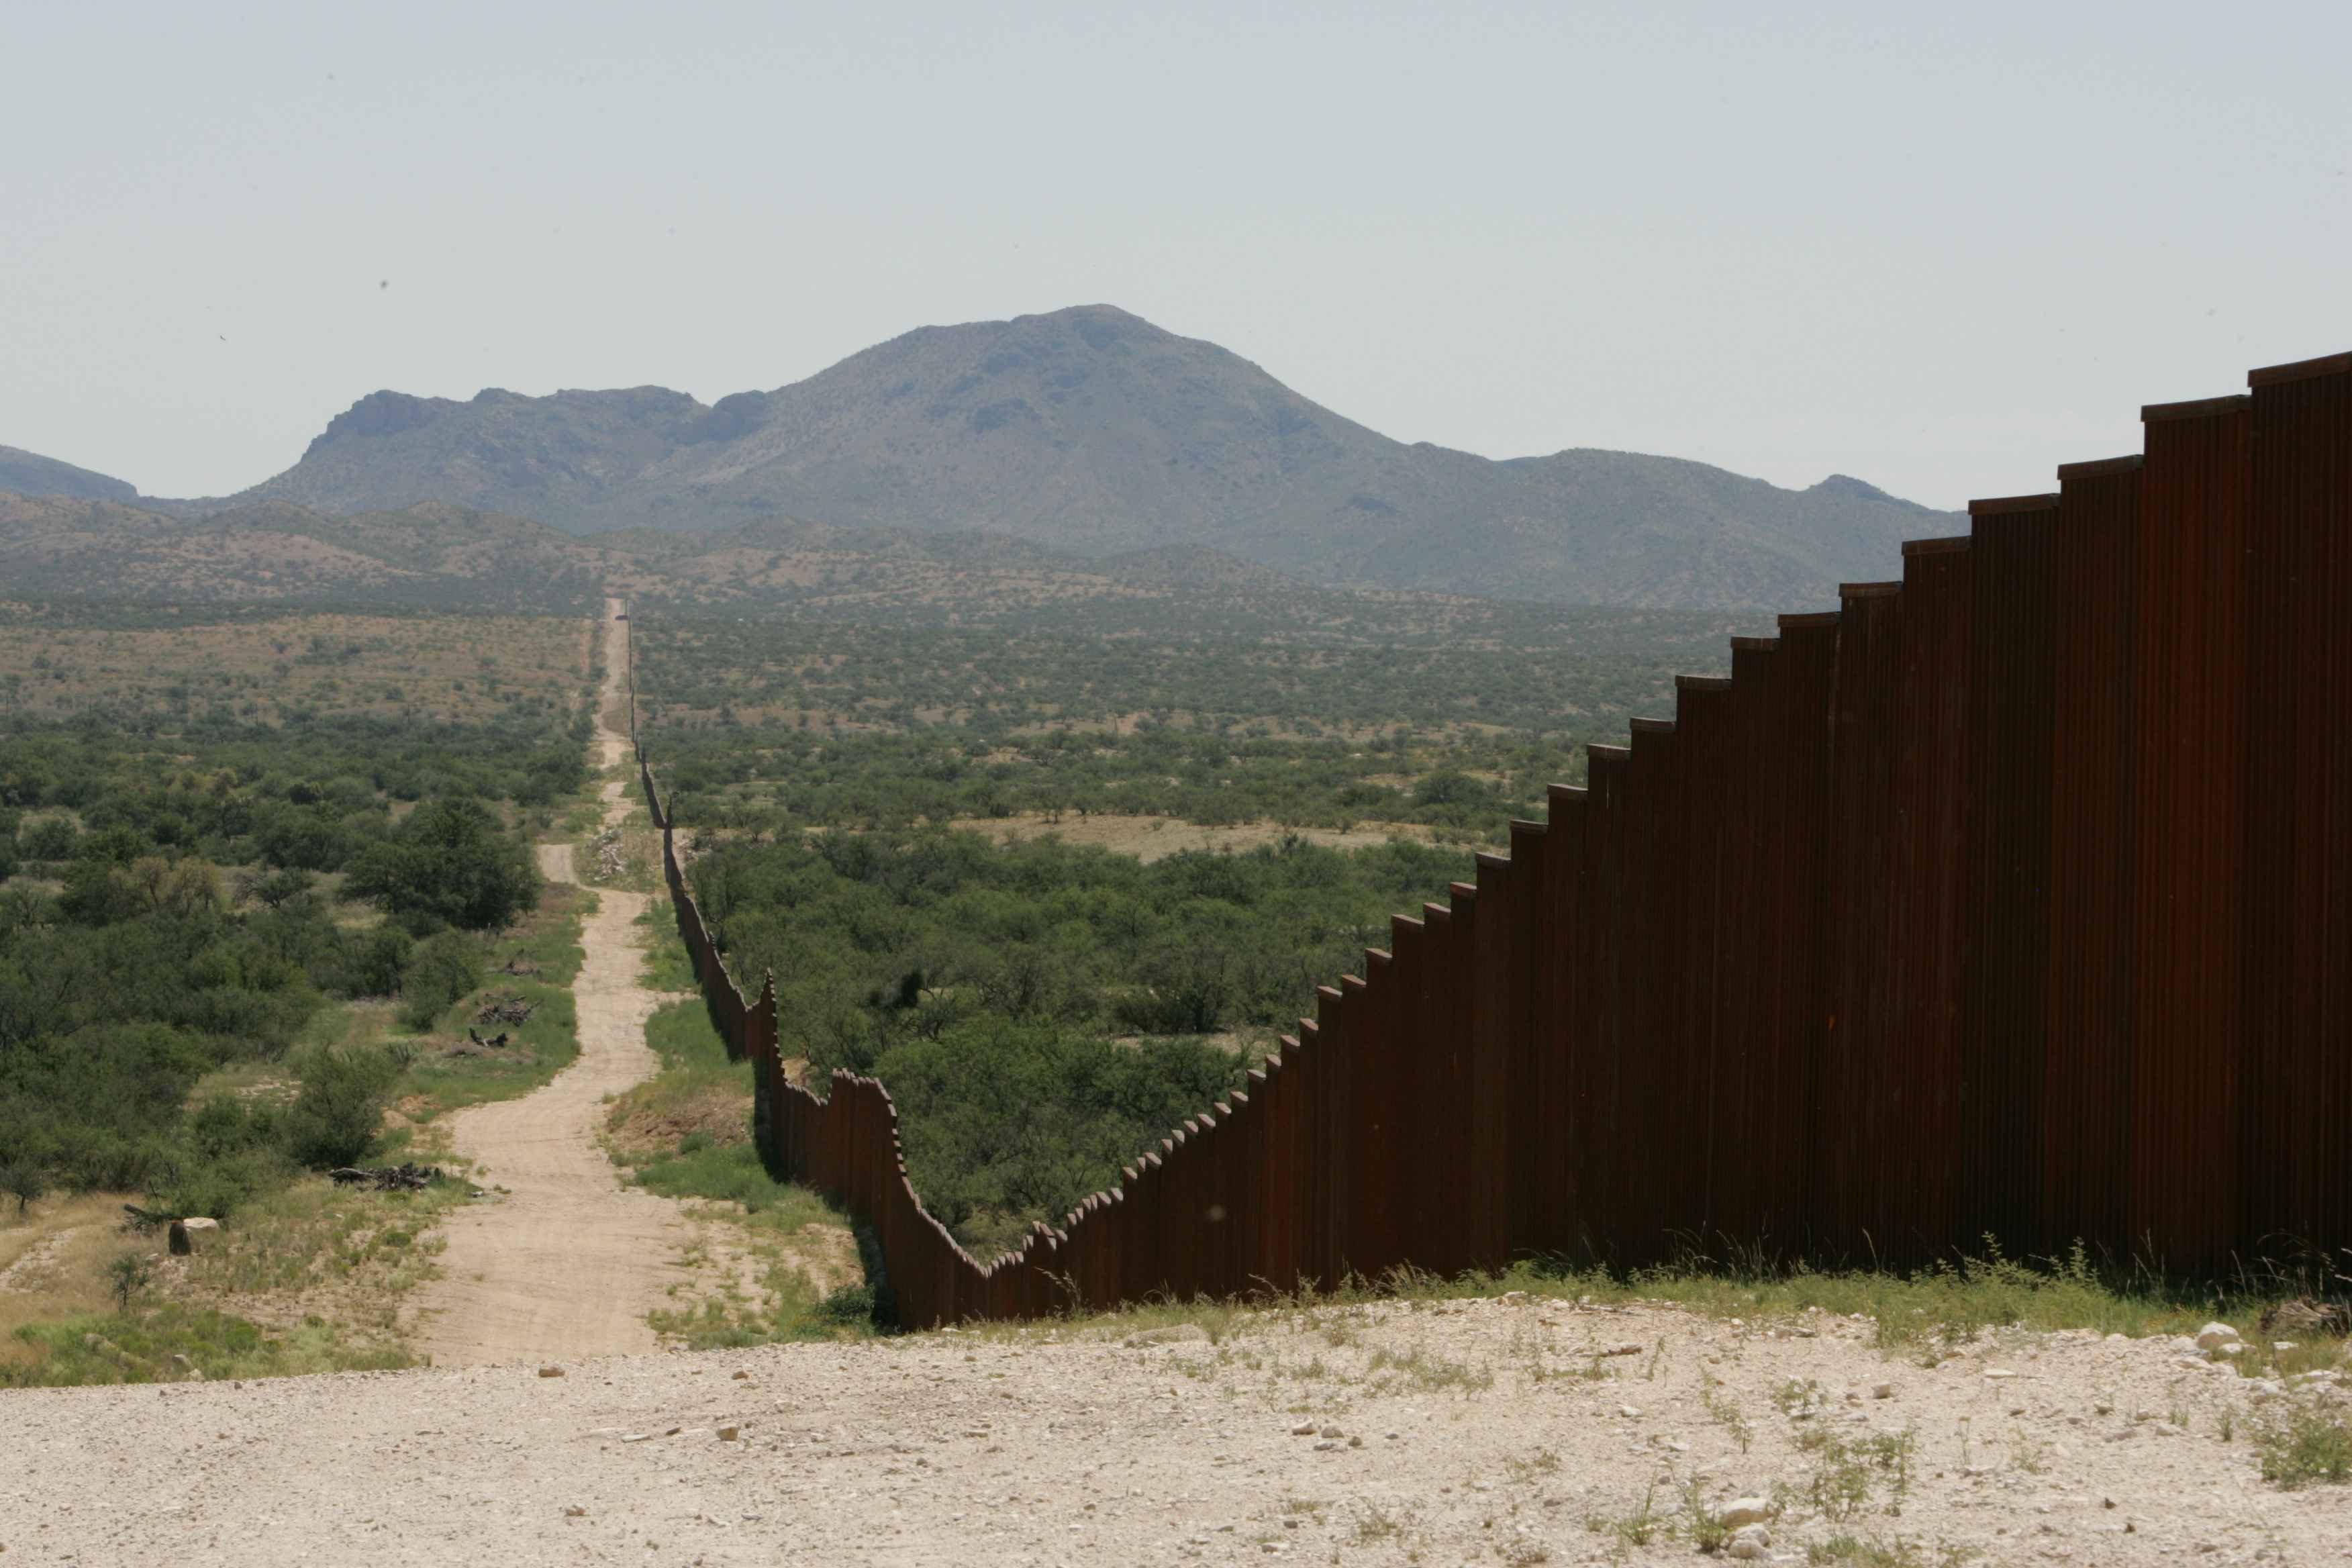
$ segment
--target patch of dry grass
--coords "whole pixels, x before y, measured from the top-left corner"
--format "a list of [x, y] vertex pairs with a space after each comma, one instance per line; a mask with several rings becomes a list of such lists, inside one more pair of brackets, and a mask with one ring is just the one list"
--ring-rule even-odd
[[121, 1234], [122, 1205], [135, 1198], [121, 1194], [87, 1194], [37, 1201], [20, 1219], [12, 1200], [0, 1201], [0, 1363], [23, 1363], [37, 1353], [17, 1335], [27, 1325], [106, 1310], [110, 1306], [107, 1273], [110, 1263], [127, 1250], [158, 1251], [158, 1243]]

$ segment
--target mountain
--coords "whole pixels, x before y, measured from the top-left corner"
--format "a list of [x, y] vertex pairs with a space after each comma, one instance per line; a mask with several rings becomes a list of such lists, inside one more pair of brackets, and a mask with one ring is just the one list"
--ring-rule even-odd
[[137, 489], [128, 482], [18, 448], [0, 445], [0, 491], [27, 496], [130, 501], [137, 499]]
[[1798, 491], [1684, 460], [1585, 448], [1506, 461], [1391, 439], [1309, 401], [1223, 347], [1178, 336], [1107, 305], [1006, 321], [921, 329], [858, 353], [801, 383], [704, 404], [657, 386], [525, 396], [492, 388], [463, 401], [378, 391], [335, 417], [295, 466], [236, 500], [291, 501], [320, 512], [386, 512], [430, 500], [549, 521], [573, 532], [720, 531], [778, 515], [838, 527], [999, 533], [1095, 556], [1194, 545], [1318, 582], [1537, 598], [1560, 603], [1730, 608], [1824, 605], [1839, 580], [1895, 575], [1901, 539], [1952, 531], [1958, 521], [1841, 476]]

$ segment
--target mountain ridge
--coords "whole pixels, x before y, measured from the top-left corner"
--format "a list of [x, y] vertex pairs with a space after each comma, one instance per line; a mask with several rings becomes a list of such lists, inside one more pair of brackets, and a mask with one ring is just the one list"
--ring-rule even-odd
[[[1299, 395], [1230, 349], [1170, 332], [1113, 306], [1094, 305], [994, 321], [916, 328], [783, 387], [730, 395], [709, 405], [669, 388], [571, 389], [536, 397], [488, 387], [464, 400], [375, 391], [333, 417], [295, 465], [226, 503], [289, 500], [322, 513], [390, 512], [425, 500], [545, 521], [576, 535], [722, 532], [779, 517], [852, 529], [1007, 535], [1092, 558], [1193, 545], [1328, 586], [1415, 589], [1580, 604], [1713, 609], [1776, 608], [1823, 600], [1840, 581], [1893, 574], [1903, 538], [1949, 531], [1958, 521], [1843, 474], [1792, 490], [1691, 460], [1578, 447], [1507, 460], [1391, 438]], [[187, 517], [199, 502], [152, 505]]]

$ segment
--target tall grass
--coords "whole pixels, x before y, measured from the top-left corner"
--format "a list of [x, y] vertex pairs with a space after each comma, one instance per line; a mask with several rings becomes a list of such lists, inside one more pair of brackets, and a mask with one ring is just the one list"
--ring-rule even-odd
[[342, 1341], [334, 1326], [313, 1317], [291, 1331], [273, 1335], [253, 1321], [212, 1309], [171, 1304], [152, 1310], [78, 1315], [18, 1328], [14, 1337], [31, 1355], [0, 1361], [0, 1386], [74, 1386], [100, 1384], [181, 1381], [199, 1371], [205, 1379], [261, 1377], [348, 1370], [383, 1370], [413, 1365], [412, 1358], [399, 1348], [354, 1346]]

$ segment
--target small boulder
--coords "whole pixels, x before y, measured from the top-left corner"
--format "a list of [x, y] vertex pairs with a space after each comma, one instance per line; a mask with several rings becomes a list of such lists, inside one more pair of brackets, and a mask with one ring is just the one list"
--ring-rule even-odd
[[2243, 1337], [2232, 1326], [2218, 1321], [2210, 1321], [2196, 1334], [2195, 1341], [2197, 1347], [2211, 1352], [2222, 1345], [2240, 1342]]
[[538, 1370], [538, 1376], [541, 1378], [560, 1378], [566, 1375], [565, 1369], [556, 1363], [542, 1364]]
[[1769, 1500], [1759, 1495], [1735, 1499], [1725, 1504], [1719, 1513], [1720, 1521], [1727, 1527], [1738, 1531], [1747, 1526], [1762, 1523], [1772, 1518], [1773, 1509]]
[[1726, 1549], [1726, 1555], [1736, 1560], [1761, 1560], [1767, 1557], [1770, 1542], [1769, 1531], [1760, 1524], [1754, 1524], [1737, 1531]]
[[1181, 1323], [1141, 1331], [1129, 1337], [1125, 1342], [1128, 1346], [1140, 1348], [1182, 1343], [1208, 1343], [1211, 1336], [1199, 1324]]

